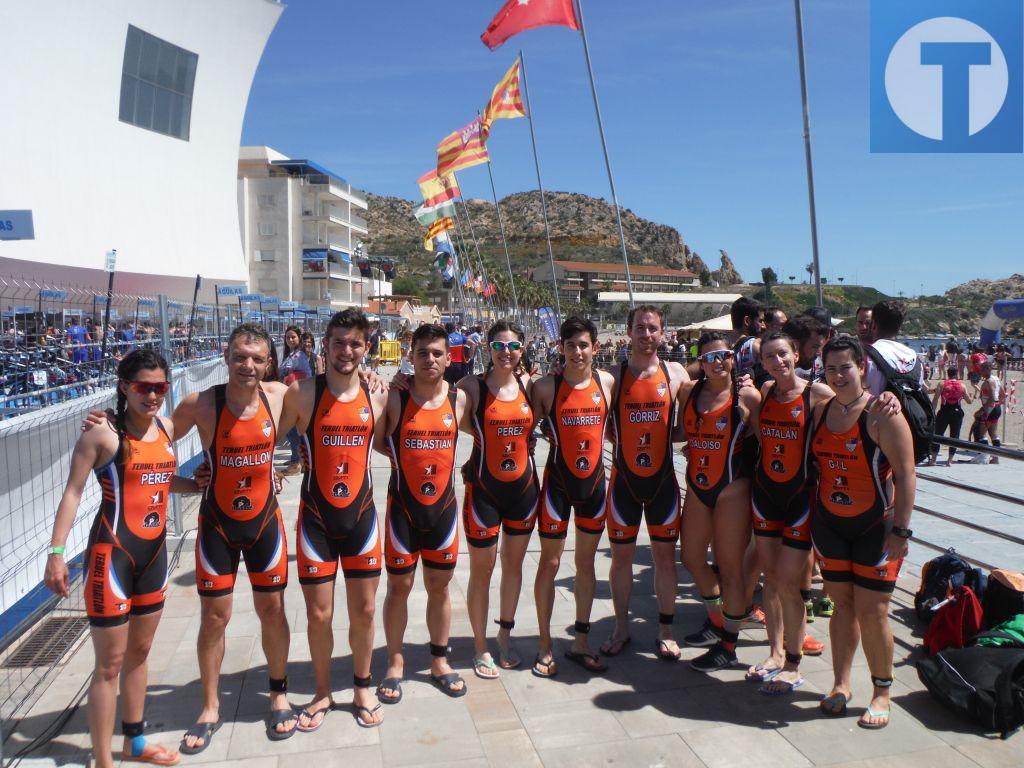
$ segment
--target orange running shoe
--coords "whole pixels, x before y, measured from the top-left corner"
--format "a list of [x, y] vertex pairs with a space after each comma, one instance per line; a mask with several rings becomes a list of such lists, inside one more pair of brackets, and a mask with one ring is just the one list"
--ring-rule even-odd
[[803, 640], [802, 651], [804, 655], [813, 656], [820, 656], [825, 648], [824, 643], [818, 640], [808, 633]]

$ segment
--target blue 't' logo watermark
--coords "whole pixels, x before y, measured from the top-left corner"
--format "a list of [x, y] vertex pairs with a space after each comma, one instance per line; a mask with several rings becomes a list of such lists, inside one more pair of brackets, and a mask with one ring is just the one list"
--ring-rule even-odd
[[1024, 66], [1024, 2], [1013, 0], [871, 0], [871, 152], [964, 153], [1021, 153], [1024, 149], [1024, 100], [1022, 96], [1022, 70]]

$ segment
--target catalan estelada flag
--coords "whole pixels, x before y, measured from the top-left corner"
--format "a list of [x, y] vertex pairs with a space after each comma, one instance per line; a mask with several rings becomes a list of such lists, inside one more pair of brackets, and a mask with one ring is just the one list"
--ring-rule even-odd
[[485, 139], [489, 135], [493, 121], [502, 118], [515, 118], [527, 116], [520, 88], [520, 62], [518, 58], [513, 65], [505, 74], [493, 90], [491, 98], [484, 110], [482, 128]]
[[438, 176], [436, 167], [421, 176], [417, 181], [424, 203], [424, 208], [431, 208], [449, 200], [461, 197], [461, 193], [455, 175]]
[[481, 117], [477, 117], [464, 127], [446, 136], [439, 144], [437, 150], [437, 177], [443, 177], [455, 172], [489, 161], [489, 156], [484, 143], [485, 139], [482, 129]]
[[431, 224], [426, 233], [424, 241], [424, 247], [426, 251], [434, 251], [433, 242], [433, 238], [446, 231], [454, 227], [454, 220], [449, 217], [445, 217]]

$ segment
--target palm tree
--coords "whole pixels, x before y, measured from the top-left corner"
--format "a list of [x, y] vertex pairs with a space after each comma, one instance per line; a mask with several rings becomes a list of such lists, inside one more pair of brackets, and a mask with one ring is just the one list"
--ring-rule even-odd
[[810, 284], [812, 280], [814, 273], [814, 266], [813, 262], [807, 264], [805, 268], [809, 276], [808, 279], [808, 284]]
[[766, 302], [770, 302], [771, 298], [771, 285], [777, 283], [778, 279], [777, 275], [773, 268], [769, 267], [765, 267], [761, 269], [761, 274], [765, 289], [765, 298]]

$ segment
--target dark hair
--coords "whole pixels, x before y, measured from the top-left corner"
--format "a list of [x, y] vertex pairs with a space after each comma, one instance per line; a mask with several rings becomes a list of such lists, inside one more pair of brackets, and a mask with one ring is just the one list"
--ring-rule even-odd
[[[164, 357], [150, 349], [137, 349], [125, 356], [117, 366], [117, 378], [123, 382], [131, 382], [139, 371], [160, 369], [164, 371], [167, 381], [171, 381], [170, 367]], [[123, 437], [126, 429], [126, 415], [127, 399], [119, 385], [116, 390], [115, 427], [119, 437]]]
[[731, 341], [727, 334], [717, 331], [705, 331], [697, 340], [698, 353], [705, 345], [720, 341], [725, 343], [727, 347], [731, 349]]
[[958, 379], [957, 372], [958, 374], [957, 367], [948, 367], [946, 370], [946, 374], [948, 379]]
[[239, 338], [256, 339], [264, 342], [268, 347], [268, 349], [273, 347], [273, 343], [269, 334], [262, 325], [253, 323], [243, 323], [233, 329], [227, 341], [227, 349], [230, 349], [234, 341]]
[[821, 357], [823, 364], [830, 353], [837, 352], [850, 351], [854, 360], [858, 366], [862, 366], [864, 362], [865, 357], [862, 345], [857, 337], [844, 333], [836, 336], [828, 341], [824, 346]]
[[774, 331], [768, 333], [761, 338], [761, 343], [760, 347], [762, 354], [766, 344], [776, 340], [783, 340], [787, 342], [796, 354], [798, 351], [798, 345], [795, 339], [783, 331]]
[[662, 310], [655, 306], [650, 304], [638, 305], [629, 311], [627, 322], [627, 330], [632, 329], [633, 323], [636, 317], [641, 314], [650, 313], [657, 315], [660, 324], [664, 329], [664, 320]]
[[280, 381], [279, 360], [276, 345], [270, 344], [269, 362], [262, 381]]
[[285, 330], [282, 339], [284, 345], [285, 357], [287, 357], [290, 350], [287, 345], [286, 336], [291, 332], [295, 333], [299, 340], [299, 344], [301, 347], [301, 342], [304, 331], [299, 326], [293, 325], [289, 325]]
[[771, 322], [775, 320], [776, 315], [783, 312], [782, 308], [775, 306], [770, 306], [764, 309], [764, 317], [766, 324]]
[[453, 333], [455, 329], [455, 324], [451, 322], [447, 322], [444, 326], [444, 330], [448, 333]]
[[573, 316], [567, 318], [561, 325], [559, 331], [559, 336], [561, 341], [565, 341], [581, 333], [589, 333], [592, 343], [597, 343], [597, 329], [594, 323], [589, 319], [578, 316]]
[[416, 329], [413, 333], [411, 345], [411, 349], [415, 349], [419, 341], [430, 341], [440, 339], [444, 341], [446, 350], [448, 347], [448, 334], [443, 326], [436, 324], [423, 324]]
[[359, 309], [350, 307], [336, 313], [332, 316], [327, 325], [324, 332], [324, 338], [329, 339], [334, 329], [352, 329], [361, 332], [365, 342], [369, 335], [370, 324], [365, 314]]
[[830, 332], [832, 328], [831, 319], [832, 321], [832, 314], [827, 308], [815, 306], [805, 309], [801, 314], [811, 317], [817, 320], [825, 326], [826, 332]]
[[730, 311], [731, 322], [734, 330], [741, 330], [744, 324], [743, 322], [745, 318], [755, 318], [762, 314], [764, 310], [764, 305], [759, 301], [746, 297], [741, 296], [732, 303]]
[[[525, 334], [521, 327], [514, 323], [504, 320], [498, 320], [488, 330], [486, 336], [488, 345], [495, 339], [498, 333], [505, 332], [511, 332], [517, 337], [519, 341], [525, 343]], [[525, 357], [525, 348], [520, 350], [521, 354], [520, 361], [516, 368], [516, 373], [525, 373], [526, 371], [523, 361]], [[488, 359], [487, 367], [484, 375], [489, 374], [493, 367], [493, 361]]]
[[876, 325], [881, 336], [886, 337], [895, 335], [899, 332], [906, 315], [905, 305], [900, 302], [887, 300], [879, 302], [872, 307], [872, 322]]
[[828, 328], [818, 319], [807, 314], [802, 313], [787, 320], [782, 329], [782, 333], [788, 336], [799, 344], [809, 339], [812, 333], [817, 333], [820, 335], [824, 335], [828, 332]]
[[873, 307], [864, 305], [859, 305], [856, 311], [855, 317], [864, 311], [872, 312]]

